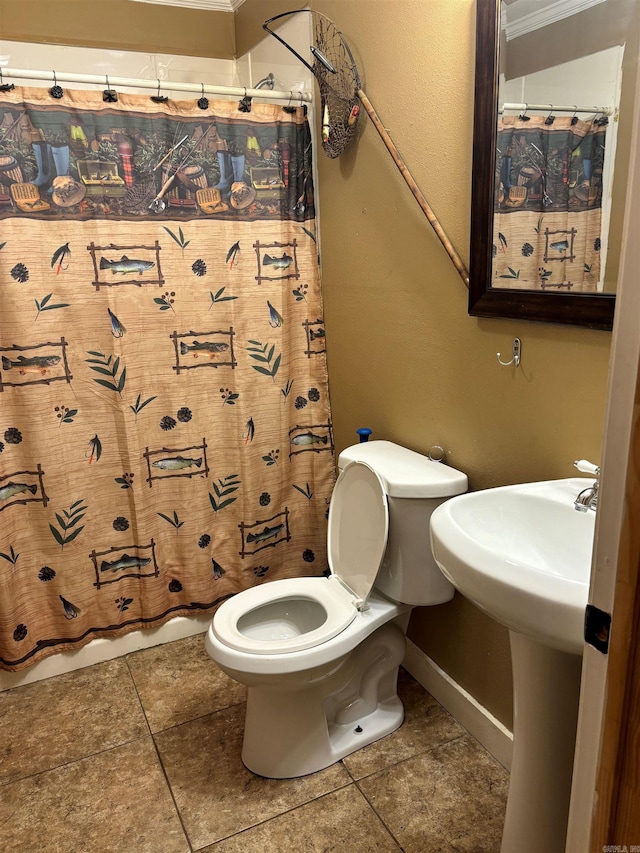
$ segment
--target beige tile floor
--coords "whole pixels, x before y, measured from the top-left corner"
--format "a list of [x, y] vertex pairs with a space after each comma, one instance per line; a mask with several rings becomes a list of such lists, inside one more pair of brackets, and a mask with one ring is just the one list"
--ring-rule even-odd
[[509, 775], [416, 681], [402, 671], [398, 688], [407, 713], [400, 730], [319, 773], [295, 780], [268, 780], [249, 773], [240, 761], [245, 690], [226, 677], [206, 655], [201, 634], [0, 694], [0, 850], [4, 853], [312, 853], [498, 853]]

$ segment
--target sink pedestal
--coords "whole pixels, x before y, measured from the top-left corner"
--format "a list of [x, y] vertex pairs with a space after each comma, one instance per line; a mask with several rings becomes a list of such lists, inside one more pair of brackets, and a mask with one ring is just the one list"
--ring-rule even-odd
[[577, 723], [584, 634], [584, 616], [588, 598], [596, 513], [575, 511], [575, 497], [592, 484], [581, 477], [499, 487], [460, 495], [443, 502], [432, 514], [430, 524], [433, 555], [442, 571], [461, 594], [510, 630], [514, 684], [514, 738], [511, 779], [501, 853], [564, 853]]
[[514, 739], [511, 775], [501, 853], [564, 853], [565, 846], [577, 723], [582, 657], [548, 647], [514, 631], [510, 631], [510, 639], [514, 684]]

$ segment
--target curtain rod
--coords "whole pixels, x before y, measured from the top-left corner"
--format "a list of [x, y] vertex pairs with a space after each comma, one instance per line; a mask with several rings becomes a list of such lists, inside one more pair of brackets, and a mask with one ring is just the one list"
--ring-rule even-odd
[[588, 107], [572, 105], [533, 104], [519, 103], [504, 103], [499, 111], [501, 113], [507, 110], [528, 111], [526, 110], [559, 112], [568, 112], [575, 113], [580, 112], [593, 113], [597, 113], [602, 115], [611, 116], [614, 112], [613, 108], [601, 106], [588, 106]]
[[213, 86], [200, 83], [184, 83], [167, 80], [154, 80], [138, 78], [113, 77], [109, 75], [94, 75], [27, 69], [12, 69], [1, 67], [0, 72], [3, 78], [17, 78], [62, 83], [80, 83], [104, 86], [108, 83], [109, 87], [129, 87], [179, 91], [202, 95], [204, 85], [204, 94], [223, 95], [238, 97], [263, 98], [281, 100], [294, 100], [302, 102], [311, 102], [313, 96], [307, 91], [281, 91], [240, 87]]

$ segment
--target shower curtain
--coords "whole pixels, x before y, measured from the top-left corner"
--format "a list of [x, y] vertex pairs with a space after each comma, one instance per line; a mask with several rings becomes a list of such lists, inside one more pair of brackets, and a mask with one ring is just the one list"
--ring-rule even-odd
[[557, 292], [596, 292], [600, 277], [602, 179], [605, 148], [606, 124], [595, 116], [588, 122], [570, 116], [561, 118], [504, 116], [499, 119], [497, 141], [495, 210], [493, 244], [493, 288], [543, 290]]
[[0, 666], [15, 671], [53, 653], [78, 648], [93, 639], [160, 625], [175, 616], [208, 611], [235, 592], [278, 578], [323, 574], [326, 569], [326, 515], [334, 478], [334, 447], [328, 393], [315, 220], [311, 141], [305, 108], [232, 102], [180, 101], [129, 95], [32, 88], [0, 93]]

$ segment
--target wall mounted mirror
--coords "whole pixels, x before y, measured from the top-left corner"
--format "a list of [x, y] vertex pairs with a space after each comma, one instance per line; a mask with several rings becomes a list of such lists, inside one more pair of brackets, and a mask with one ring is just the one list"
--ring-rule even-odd
[[640, 35], [640, 2], [632, 0], [477, 0], [476, 64], [469, 309], [473, 316], [517, 318], [607, 329], [612, 328], [621, 239]]

